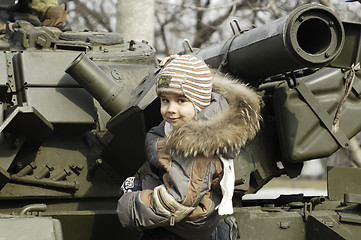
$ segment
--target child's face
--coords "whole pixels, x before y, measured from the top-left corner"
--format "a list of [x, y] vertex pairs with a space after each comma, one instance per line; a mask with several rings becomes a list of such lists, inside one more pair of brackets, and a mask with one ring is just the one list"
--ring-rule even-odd
[[192, 102], [184, 96], [183, 95], [163, 93], [160, 95], [161, 105], [160, 111], [164, 120], [169, 123], [172, 127], [178, 127], [182, 125], [195, 117], [195, 110]]

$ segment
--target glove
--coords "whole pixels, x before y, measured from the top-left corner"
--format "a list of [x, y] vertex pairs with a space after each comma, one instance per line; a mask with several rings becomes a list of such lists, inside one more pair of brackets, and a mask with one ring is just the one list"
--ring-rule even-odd
[[120, 196], [121, 196], [125, 193], [129, 192], [138, 191], [142, 190], [142, 181], [140, 179], [133, 177], [128, 177], [122, 184], [120, 188]]

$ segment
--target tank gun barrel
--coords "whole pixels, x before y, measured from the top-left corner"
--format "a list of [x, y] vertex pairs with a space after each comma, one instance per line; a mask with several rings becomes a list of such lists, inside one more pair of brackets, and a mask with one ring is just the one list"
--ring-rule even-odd
[[86, 53], [82, 53], [78, 55], [78, 56], [65, 71], [67, 73], [72, 77], [82, 86], [97, 100], [103, 108], [109, 115], [114, 116], [126, 107], [132, 98], [130, 94], [123, 90], [122, 86], [121, 86], [111, 79], [93, 62], [84, 54]]
[[296, 9], [288, 15], [275, 21], [247, 31], [235, 35], [227, 41], [201, 49], [195, 54], [202, 57], [211, 67], [218, 68], [219, 66], [226, 67], [229, 72], [238, 77], [251, 82], [257, 80], [307, 67], [320, 67], [325, 66], [335, 59], [341, 51], [344, 43], [344, 31], [342, 23], [334, 13], [324, 6], [317, 4], [307, 4]]

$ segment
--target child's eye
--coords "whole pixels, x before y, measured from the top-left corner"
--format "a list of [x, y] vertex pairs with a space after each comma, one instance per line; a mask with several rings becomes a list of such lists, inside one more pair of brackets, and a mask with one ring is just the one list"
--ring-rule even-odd
[[161, 102], [166, 103], [170, 102], [167, 100], [169, 99], [164, 98], [161, 98]]
[[186, 98], [179, 98], [178, 101], [178, 103], [183, 103], [188, 102], [190, 101]]

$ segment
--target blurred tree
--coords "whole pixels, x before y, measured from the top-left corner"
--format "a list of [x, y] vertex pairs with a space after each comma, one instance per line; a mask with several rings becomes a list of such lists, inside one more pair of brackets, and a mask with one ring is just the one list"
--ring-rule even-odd
[[111, 32], [114, 31], [114, 24], [116, 20], [116, 10], [115, 6], [118, 0], [105, 0], [101, 1], [91, 0], [72, 0], [70, 1], [58, 1], [61, 2], [66, 2], [68, 6], [68, 17], [71, 23], [73, 30], [78, 31], [87, 30], [91, 31], [100, 30], [107, 31]]

